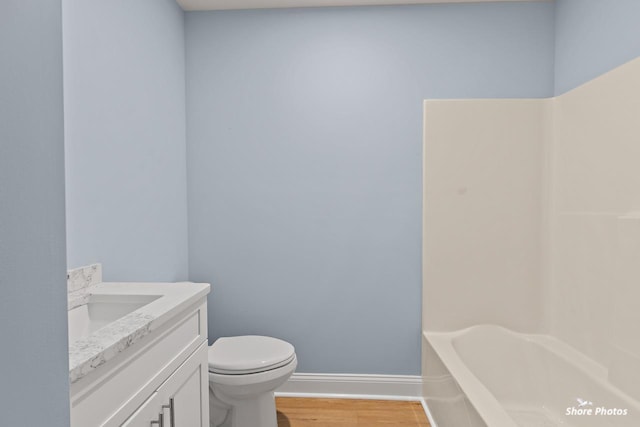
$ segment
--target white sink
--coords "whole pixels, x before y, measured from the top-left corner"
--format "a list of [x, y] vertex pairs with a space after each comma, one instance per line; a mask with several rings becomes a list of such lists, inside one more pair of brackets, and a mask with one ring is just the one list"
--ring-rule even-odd
[[68, 311], [68, 319], [69, 343], [72, 343], [80, 338], [84, 337], [148, 304], [161, 297], [161, 295], [91, 295], [87, 304], [82, 305]]

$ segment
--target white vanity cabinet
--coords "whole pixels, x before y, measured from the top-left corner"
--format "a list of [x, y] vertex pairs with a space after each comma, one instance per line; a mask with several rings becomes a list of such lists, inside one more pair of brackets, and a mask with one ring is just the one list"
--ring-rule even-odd
[[156, 323], [155, 328], [101, 365], [90, 372], [71, 385], [71, 427], [125, 426], [134, 427], [209, 427], [206, 296], [186, 307], [173, 310], [174, 314]]
[[[202, 359], [207, 357], [207, 346], [204, 342], [189, 359], [163, 383], [157, 391], [129, 418], [124, 422], [123, 427], [149, 427], [153, 425], [160, 427], [176, 427], [180, 426], [191, 427], [206, 427], [208, 423], [201, 409], [203, 402], [203, 394], [202, 383], [207, 381], [207, 365], [202, 363]], [[208, 398], [208, 393], [204, 397]]]

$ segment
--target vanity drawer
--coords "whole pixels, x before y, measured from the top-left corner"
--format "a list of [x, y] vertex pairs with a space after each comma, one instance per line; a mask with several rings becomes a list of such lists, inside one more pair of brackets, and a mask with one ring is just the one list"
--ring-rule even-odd
[[207, 340], [207, 328], [206, 303], [200, 302], [170, 320], [130, 347], [125, 356], [121, 353], [109, 362], [107, 370], [105, 365], [97, 369], [71, 386], [71, 427], [118, 426], [146, 400], [158, 387], [165, 380], [201, 345]]

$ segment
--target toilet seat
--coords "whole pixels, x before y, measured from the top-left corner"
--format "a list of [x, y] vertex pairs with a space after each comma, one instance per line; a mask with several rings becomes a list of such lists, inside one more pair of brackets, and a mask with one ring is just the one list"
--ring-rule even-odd
[[256, 336], [219, 337], [208, 349], [208, 358], [209, 372], [227, 375], [242, 375], [259, 373], [279, 368], [292, 362], [295, 358], [295, 348], [289, 343], [272, 337]]

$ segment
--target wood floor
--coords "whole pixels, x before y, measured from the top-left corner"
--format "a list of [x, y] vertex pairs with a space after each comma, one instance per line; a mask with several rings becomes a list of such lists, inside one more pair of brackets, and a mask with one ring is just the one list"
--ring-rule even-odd
[[282, 398], [276, 398], [278, 427], [387, 427], [391, 426], [414, 427], [430, 427], [420, 402], [338, 399], [332, 399]]

